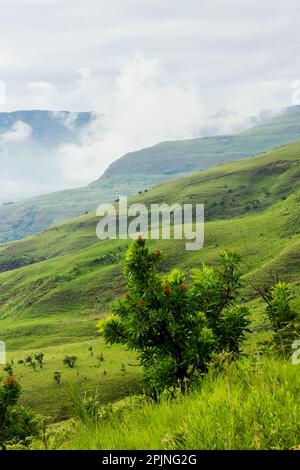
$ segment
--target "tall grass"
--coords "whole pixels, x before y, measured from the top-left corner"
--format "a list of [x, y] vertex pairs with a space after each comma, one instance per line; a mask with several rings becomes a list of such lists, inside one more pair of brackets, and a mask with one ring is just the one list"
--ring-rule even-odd
[[71, 449], [181, 449], [288, 449], [300, 443], [300, 365], [265, 358], [257, 362], [250, 359], [244, 359], [235, 364], [228, 366], [222, 374], [210, 373], [197, 389], [185, 396], [172, 401], [163, 400], [159, 405], [147, 404], [142, 407], [131, 405], [124, 407], [124, 412], [111, 415], [109, 420], [100, 421], [96, 424], [79, 423], [73, 434], [64, 440], [60, 447]]

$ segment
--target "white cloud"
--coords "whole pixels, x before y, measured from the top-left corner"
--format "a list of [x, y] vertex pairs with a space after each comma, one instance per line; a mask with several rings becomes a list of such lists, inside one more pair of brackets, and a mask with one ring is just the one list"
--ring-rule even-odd
[[0, 143], [3, 144], [11, 143], [16, 142], [24, 142], [30, 138], [32, 134], [32, 128], [26, 123], [22, 121], [16, 121], [9, 130], [1, 134], [0, 135]]
[[147, 60], [138, 54], [134, 59], [122, 65], [120, 72], [114, 82], [113, 91], [109, 100], [104, 101], [100, 90], [98, 96], [94, 98], [100, 101], [97, 105], [98, 109], [105, 108], [105, 114], [98, 117], [81, 137], [80, 145], [67, 145], [60, 148], [61, 163], [65, 176], [71, 183], [83, 184], [99, 177], [111, 162], [125, 153], [155, 144], [160, 141], [182, 139], [199, 135], [199, 130], [203, 117], [203, 112], [200, 98], [195, 88], [188, 84], [184, 87], [175, 85], [156, 60]]
[[57, 95], [57, 91], [55, 87], [51, 83], [43, 81], [38, 81], [34, 82], [29, 82], [27, 86], [31, 94], [32, 105], [38, 108], [51, 107]]
[[[95, 111], [99, 117], [81, 138], [80, 145], [63, 147], [60, 151], [61, 165], [67, 184], [74, 185], [84, 183], [98, 177], [110, 162], [127, 152], [164, 140], [198, 136], [207, 132], [226, 133], [242, 130], [253, 122], [248, 117], [266, 108], [280, 108], [294, 103], [300, 93], [291, 86], [300, 79], [299, 47], [300, 37], [300, 0], [254, 0], [250, 2], [214, 0], [207, 1], [189, 0], [184, 3], [180, 0], [84, 0], [42, 0], [2, 0], [4, 14], [0, 16], [0, 79], [6, 83], [6, 104], [0, 104], [0, 111], [37, 108], [42, 109], [80, 111]], [[61, 117], [65, 126], [71, 129], [73, 125], [72, 118]], [[227, 108], [224, 113], [216, 114], [220, 108]]]
[[[282, 82], [298, 80], [300, 76], [299, 51], [300, 30], [298, 26], [300, 17], [300, 4], [298, 0], [254, 0], [250, 2], [214, 0], [207, 1], [191, 0], [184, 3], [179, 0], [112, 0], [108, 2], [104, 0], [66, 0], [62, 2], [58, 0], [2, 0], [5, 15], [0, 16], [0, 57], [1, 79], [7, 82], [7, 103], [4, 110], [26, 108], [34, 106], [77, 111], [91, 109], [95, 81], [94, 76], [101, 78], [108, 94], [112, 91], [111, 85], [116, 77], [118, 59], [126, 60], [140, 50], [148, 57], [158, 57], [168, 74], [174, 76], [172, 82], [184, 87], [192, 77], [199, 89], [205, 92], [205, 103], [214, 112], [224, 106], [228, 107], [226, 100], [234, 104], [232, 90], [241, 87], [246, 83], [258, 89], [259, 97], [251, 97], [254, 104], [264, 107], [261, 97], [264, 93], [262, 82], [283, 83], [283, 87], [273, 93], [273, 100], [287, 106], [291, 98], [290, 89]], [[77, 69], [83, 69], [82, 88], [75, 86]], [[29, 81], [35, 83], [35, 100], [26, 85]], [[46, 83], [60, 91], [43, 87]]]

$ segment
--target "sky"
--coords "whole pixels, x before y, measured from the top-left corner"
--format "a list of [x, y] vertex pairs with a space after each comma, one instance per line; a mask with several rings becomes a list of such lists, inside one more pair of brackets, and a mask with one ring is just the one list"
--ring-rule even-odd
[[[21, 109], [42, 109], [80, 111], [93, 110], [99, 118], [77, 146], [65, 146], [59, 150], [61, 169], [69, 185], [85, 184], [99, 176], [112, 161], [129, 151], [152, 145], [162, 140], [186, 138], [202, 135], [211, 123], [211, 117], [222, 108], [236, 112], [219, 121], [219, 132], [233, 132], [246, 125], [248, 116], [257, 114], [266, 109], [276, 110], [300, 102], [300, 66], [299, 57], [300, 35], [300, 2], [296, 0], [201, 0], [104, 0], [1, 0], [0, 31], [0, 112]], [[30, 134], [30, 130], [21, 128], [22, 132]], [[5, 84], [5, 99], [3, 99], [3, 84]]]

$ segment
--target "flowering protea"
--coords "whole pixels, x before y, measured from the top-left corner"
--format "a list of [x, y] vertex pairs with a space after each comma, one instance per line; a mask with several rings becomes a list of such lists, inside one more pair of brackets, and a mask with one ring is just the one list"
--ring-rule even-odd
[[142, 239], [144, 238], [140, 235], [138, 235], [135, 241], [136, 241], [136, 243], [140, 246], [144, 246], [145, 244], [145, 239]]
[[165, 286], [163, 291], [165, 296], [169, 296], [171, 294], [171, 290], [169, 286], [167, 285]]

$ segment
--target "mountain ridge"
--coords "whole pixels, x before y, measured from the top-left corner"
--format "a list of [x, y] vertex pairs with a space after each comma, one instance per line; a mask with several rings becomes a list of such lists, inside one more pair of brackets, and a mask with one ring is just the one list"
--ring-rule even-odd
[[23, 238], [32, 234], [41, 232], [51, 225], [94, 210], [101, 202], [112, 202], [123, 194], [130, 196], [142, 192], [163, 182], [170, 180], [205, 169], [219, 163], [238, 160], [270, 150], [281, 145], [300, 140], [300, 106], [290, 108], [282, 114], [259, 126], [254, 127], [237, 135], [219, 136], [160, 143], [155, 146], [125, 155], [111, 165], [102, 177], [85, 187], [72, 189], [49, 194], [0, 208], [0, 243]]

